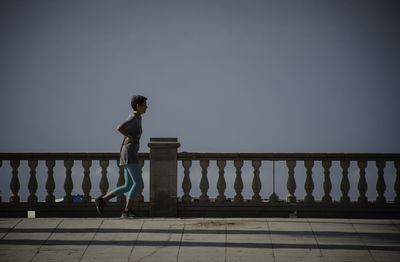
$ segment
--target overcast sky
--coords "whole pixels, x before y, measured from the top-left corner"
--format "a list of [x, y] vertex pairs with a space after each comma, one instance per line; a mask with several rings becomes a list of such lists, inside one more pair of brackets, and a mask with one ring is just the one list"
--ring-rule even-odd
[[140, 94], [148, 97], [148, 112], [143, 118], [142, 152], [148, 152], [147, 143], [150, 137], [177, 137], [181, 143], [179, 151], [206, 152], [400, 152], [400, 48], [400, 5], [396, 1], [192, 1], [12, 1], [4, 0], [0, 3], [0, 111], [1, 123], [0, 152], [118, 152], [122, 138], [115, 128], [131, 114], [130, 101], [132, 95]]
[[1, 1], [0, 83], [2, 129], [0, 139], [2, 152], [115, 152], [119, 150], [121, 138], [115, 127], [130, 114], [130, 99], [133, 94], [142, 94], [149, 98], [148, 114], [143, 119], [142, 151], [148, 151], [147, 144], [149, 137], [177, 136], [182, 145], [181, 150], [200, 152], [399, 152], [400, 146], [400, 84], [400, 27], [399, 6], [388, 1]]

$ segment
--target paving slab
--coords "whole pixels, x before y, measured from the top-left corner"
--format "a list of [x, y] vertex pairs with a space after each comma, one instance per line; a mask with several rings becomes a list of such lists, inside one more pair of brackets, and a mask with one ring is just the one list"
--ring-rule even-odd
[[16, 225], [23, 220], [21, 219], [0, 219], [0, 239], [1, 239]]
[[398, 262], [400, 257], [400, 251], [381, 251], [373, 250], [369, 252], [371, 253], [371, 254], [374, 259], [375, 262]]
[[22, 219], [13, 226], [10, 224], [11, 227], [7, 234], [1, 239], [0, 252], [0, 261], [31, 261], [40, 251], [41, 246], [46, 242], [62, 219], [43, 219], [39, 220], [31, 219]]
[[324, 262], [324, 258], [319, 250], [311, 250], [305, 251], [299, 250], [296, 252], [276, 252], [275, 255], [275, 262], [286, 262], [290, 261], [303, 262]]
[[226, 251], [226, 225], [223, 220], [203, 219], [194, 219], [192, 220], [185, 221], [184, 228], [184, 232], [182, 238], [177, 261], [225, 261]]
[[350, 262], [348, 261], [355, 262], [374, 262], [374, 259], [369, 251], [365, 249], [363, 250], [345, 250], [337, 249], [335, 250], [322, 250], [322, 252], [325, 262]]
[[355, 230], [359, 236], [362, 243], [365, 244], [366, 248], [370, 250], [393, 251], [400, 251], [400, 233], [397, 227], [392, 220], [384, 220], [374, 221], [368, 220], [366, 221], [353, 221]]
[[94, 237], [84, 254], [81, 261], [128, 261], [144, 221], [142, 220], [131, 219], [126, 221], [119, 218], [113, 219], [104, 219], [101, 224]]
[[353, 224], [353, 222], [348, 219], [336, 219], [334, 220], [330, 219], [326, 219], [326, 221], [323, 219], [309, 219], [309, 222], [312, 227], [313, 232], [354, 232], [355, 230]]
[[279, 252], [282, 253], [294, 253], [299, 252], [303, 250], [308, 250], [317, 249], [317, 241], [311, 228], [310, 224], [307, 219], [294, 220], [292, 219], [281, 219], [279, 220], [274, 220], [268, 221], [269, 231], [270, 229], [270, 235], [273, 247], [275, 253]]
[[263, 258], [263, 261], [274, 261], [274, 256], [267, 221], [263, 220], [256, 221], [226, 220], [227, 230], [227, 238], [226, 261], [245, 261], [243, 260], [255, 261], [260, 258]]
[[90, 244], [94, 236], [103, 220], [101, 219], [87, 219], [77, 218], [75, 219], [63, 219], [58, 225], [44, 244], [38, 251], [33, 258], [32, 261], [60, 261], [60, 258], [65, 261], [79, 261], [82, 257]]
[[164, 219], [158, 220], [148, 220], [144, 221], [141, 231], [133, 248], [129, 261], [176, 261], [179, 250], [181, 240], [184, 226], [184, 222], [176, 219]]

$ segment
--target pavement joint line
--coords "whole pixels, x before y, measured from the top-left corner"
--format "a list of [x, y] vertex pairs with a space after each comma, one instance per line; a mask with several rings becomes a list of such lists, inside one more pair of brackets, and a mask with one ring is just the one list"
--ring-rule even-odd
[[99, 230], [104, 222], [105, 219], [103, 217], [102, 220], [100, 224], [97, 228], [97, 229], [92, 238], [86, 247], [79, 260], [79, 262], [83, 260], [82, 259], [84, 256], [88, 248], [91, 244]]
[[42, 243], [35, 254], [32, 257], [29, 261], [31, 262], [38, 253], [40, 253], [40, 251], [43, 246], [50, 238], [57, 229], [60, 224], [64, 221], [64, 217], [63, 219], [61, 219], [57, 225], [52, 231], [45, 241], [42, 242]]
[[186, 221], [184, 220], [181, 236], [179, 245], [177, 254], [176, 258], [176, 262], [178, 261], [179, 257], [180, 250], [182, 242], [183, 236], [185, 231]]
[[7, 234], [3, 234], [5, 235], [0, 239], [1, 240], [7, 236], [9, 232], [13, 230], [22, 220], [23, 222], [23, 218], [21, 219], [12, 227], [5, 233]]
[[159, 246], [159, 247], [155, 248], [157, 249], [155, 250], [149, 254], [142, 257], [138, 260], [137, 261], [139, 262], [146, 258], [148, 258], [152, 256], [167, 245], [169, 241], [170, 242], [172, 238], [172, 233], [169, 233], [168, 235], [168, 239], [165, 241], [161, 241], [159, 242], [164, 242], [164, 244]]
[[137, 234], [136, 238], [132, 247], [130, 253], [128, 257], [128, 262], [129, 262], [134, 250], [136, 246], [136, 243], [142, 230], [143, 226], [145, 222], [145, 219], [142, 219], [142, 223], [139, 231]]
[[227, 236], [228, 232], [227, 225], [225, 225], [225, 260], [224, 261], [226, 262], [227, 258]]
[[[359, 237], [360, 241], [367, 249], [370, 256], [373, 260], [375, 262], [376, 262], [376, 261], [372, 253], [371, 252], [371, 251], [367, 244], [363, 241], [361, 236], [355, 227], [353, 223], [351, 223], [352, 227]], [[351, 219], [350, 222], [352, 222]]]
[[311, 223], [309, 219], [306, 220], [308, 221], [313, 234], [315, 240], [317, 244], [318, 249], [323, 261], [326, 261], [324, 255], [323, 256], [322, 251], [320, 245], [318, 241], [318, 239], [312, 226], [312, 221]]
[[274, 245], [272, 240], [271, 231], [271, 230], [268, 219], [266, 221], [268, 228], [269, 235], [271, 243], [272, 254], [273, 260], [274, 262], [276, 261], [275, 256]]

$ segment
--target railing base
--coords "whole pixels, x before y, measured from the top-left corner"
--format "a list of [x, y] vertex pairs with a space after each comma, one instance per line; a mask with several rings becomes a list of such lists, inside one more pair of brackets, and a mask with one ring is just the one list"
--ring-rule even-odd
[[[310, 218], [362, 218], [385, 219], [400, 219], [400, 205], [395, 203], [387, 203], [383, 205], [376, 203], [370, 203], [361, 205], [357, 203], [349, 203], [345, 204], [335, 202], [331, 204], [327, 204], [322, 202], [316, 202], [312, 204], [301, 202], [294, 203], [280, 202], [261, 202], [255, 203], [250, 201], [246, 202], [214, 202], [204, 203], [195, 201], [190, 203], [186, 203], [177, 201], [177, 217], [287, 217]], [[0, 203], [0, 217], [27, 217], [28, 211], [35, 211], [35, 217], [99, 217], [93, 203], [56, 203], [52, 204], [44, 203], [31, 204], [27, 203]], [[124, 203], [113, 202], [109, 202], [104, 210], [104, 217], [119, 217], [124, 206]], [[134, 209], [139, 217], [150, 217], [150, 207], [149, 202], [141, 202], [134, 205]]]
[[[93, 202], [89, 203], [55, 203], [51, 204], [45, 203], [39, 203], [35, 205], [24, 203], [15, 204], [13, 203], [0, 203], [0, 217], [27, 217], [27, 211], [35, 211], [35, 217], [99, 217]], [[124, 203], [113, 202], [109, 202], [104, 209], [104, 217], [120, 217], [122, 209], [124, 208]], [[135, 203], [134, 208], [137, 215], [141, 217], [145, 217], [149, 216], [149, 204], [145, 202], [143, 203]]]
[[288, 217], [311, 218], [351, 218], [400, 219], [400, 205], [393, 203], [389, 203], [382, 205], [375, 203], [371, 203], [364, 205], [360, 205], [357, 203], [346, 203], [348, 204], [336, 203], [328, 204], [320, 202], [316, 202], [312, 204], [302, 202], [294, 203], [280, 202], [276, 203], [272, 202], [266, 202], [252, 203], [248, 202], [244, 203], [226, 202], [227, 203], [211, 202], [207, 203], [195, 202], [189, 204], [181, 202], [178, 205], [178, 216], [181, 217]]

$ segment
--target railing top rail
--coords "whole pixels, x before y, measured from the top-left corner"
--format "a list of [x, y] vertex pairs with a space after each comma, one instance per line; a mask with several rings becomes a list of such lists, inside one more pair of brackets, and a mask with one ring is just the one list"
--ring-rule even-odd
[[[117, 153], [87, 153], [82, 153], [0, 153], [0, 160], [9, 160], [13, 159], [26, 160], [62, 160], [66, 159], [81, 160], [85, 159], [100, 160], [106, 159], [111, 160], [118, 160], [121, 154]], [[149, 153], [139, 153], [139, 158], [145, 159], [149, 159]]]
[[400, 153], [200, 153], [186, 152], [178, 153], [178, 160], [184, 160], [188, 159], [193, 160], [200, 160], [204, 159], [213, 160], [385, 160], [387, 161], [400, 160]]
[[[186, 152], [180, 152], [178, 155], [178, 160], [186, 160], [184, 159], [197, 160], [207, 159], [210, 160], [371, 160], [369, 161], [382, 160], [389, 161], [400, 160], [400, 153], [208, 153]], [[119, 160], [119, 153], [89, 153], [82, 152], [78, 153], [0, 153], [0, 160], [9, 160], [13, 159], [26, 160], [61, 160], [68, 159], [81, 160], [86, 159], [99, 160], [104, 159], [115, 160]], [[139, 153], [139, 158], [146, 159], [146, 160], [150, 158], [149, 153]]]

